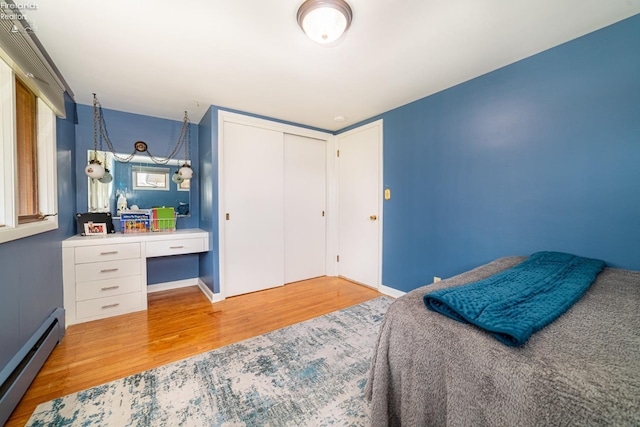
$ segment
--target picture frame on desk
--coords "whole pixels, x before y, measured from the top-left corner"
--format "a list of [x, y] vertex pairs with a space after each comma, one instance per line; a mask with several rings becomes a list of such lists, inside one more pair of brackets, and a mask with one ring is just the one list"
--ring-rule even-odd
[[104, 234], [110, 234], [115, 233], [111, 213], [77, 213], [76, 216], [77, 227], [78, 233], [83, 236], [90, 235], [96, 235], [96, 233], [87, 234], [87, 232], [84, 225], [90, 223], [95, 224], [104, 224]]
[[107, 233], [107, 224], [105, 223], [98, 223], [88, 222], [84, 224], [84, 235], [106, 235]]

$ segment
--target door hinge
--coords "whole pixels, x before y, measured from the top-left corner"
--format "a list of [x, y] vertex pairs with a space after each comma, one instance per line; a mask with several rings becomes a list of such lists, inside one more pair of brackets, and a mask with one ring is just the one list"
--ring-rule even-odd
[[325, 211], [322, 211], [322, 215], [324, 218], [325, 214]]
[[339, 262], [339, 255], [337, 255], [337, 262]]
[[228, 213], [226, 213], [226, 220], [229, 220], [230, 218], [230, 214]]
[[337, 157], [340, 157], [340, 150], [337, 150]]

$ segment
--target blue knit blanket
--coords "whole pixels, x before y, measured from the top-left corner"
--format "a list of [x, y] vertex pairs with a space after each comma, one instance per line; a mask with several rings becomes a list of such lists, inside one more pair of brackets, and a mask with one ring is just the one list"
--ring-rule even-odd
[[424, 295], [424, 302], [428, 309], [440, 313], [460, 322], [473, 324], [491, 333], [496, 339], [509, 346], [519, 346], [525, 343], [532, 334], [554, 321], [582, 297], [606, 263], [601, 260], [586, 258], [559, 252], [537, 252], [520, 264], [482, 280], [457, 287], [442, 289]]

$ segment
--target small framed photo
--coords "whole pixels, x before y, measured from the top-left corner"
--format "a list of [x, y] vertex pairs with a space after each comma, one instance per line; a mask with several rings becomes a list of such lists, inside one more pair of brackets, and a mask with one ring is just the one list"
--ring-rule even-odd
[[87, 235], [106, 235], [107, 233], [107, 224], [105, 223], [100, 223], [88, 222], [84, 224], [84, 234]]
[[[86, 224], [90, 223], [94, 225], [97, 224], [106, 224], [106, 233], [108, 234], [115, 233], [111, 213], [108, 212], [104, 213], [76, 213], [77, 227], [77, 231], [82, 235], [87, 235], [87, 230]], [[92, 233], [89, 235], [93, 235], [97, 233]]]

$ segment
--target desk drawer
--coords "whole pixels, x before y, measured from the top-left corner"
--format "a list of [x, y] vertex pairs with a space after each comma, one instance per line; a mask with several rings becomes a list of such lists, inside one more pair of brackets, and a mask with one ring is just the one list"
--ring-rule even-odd
[[195, 238], [193, 239], [180, 239], [160, 241], [150, 242], [146, 242], [146, 257], [156, 257], [183, 254], [203, 252], [205, 251], [205, 238]]
[[[142, 292], [131, 293], [115, 296], [76, 302], [77, 319], [88, 318], [97, 319], [144, 309], [142, 302]], [[146, 294], [143, 295], [146, 299]]]
[[111, 279], [121, 277], [140, 275], [141, 273], [141, 260], [139, 259], [131, 259], [115, 261], [111, 261], [95, 263], [79, 264], [75, 266], [76, 278], [76, 283], [81, 282], [86, 282], [105, 279]]
[[77, 247], [75, 249], [75, 263], [77, 264], [127, 259], [140, 258], [140, 243], [125, 243], [121, 244], [117, 244], [93, 246]]
[[123, 294], [139, 291], [143, 288], [142, 276], [138, 275], [136, 276], [130, 276], [119, 278], [98, 280], [86, 282], [80, 282], [76, 284], [76, 300], [81, 301], [109, 296], [113, 296]]

